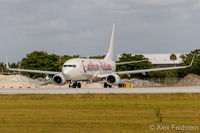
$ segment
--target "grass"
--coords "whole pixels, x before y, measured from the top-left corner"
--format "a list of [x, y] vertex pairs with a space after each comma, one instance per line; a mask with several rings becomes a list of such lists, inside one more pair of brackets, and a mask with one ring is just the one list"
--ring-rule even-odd
[[[126, 133], [139, 132], [143, 133], [168, 132], [178, 132], [175, 130], [168, 130], [164, 131], [160, 130], [150, 130], [148, 126], [155, 125], [153, 126], [162, 125], [200, 125], [200, 94], [83, 94], [81, 95], [0, 95], [0, 133], [9, 133], [13, 132], [18, 133], [80, 133]], [[160, 113], [162, 116], [162, 122], [157, 120]], [[198, 132], [196, 131], [184, 131], [187, 132]], [[157, 112], [158, 116], [155, 116]]]

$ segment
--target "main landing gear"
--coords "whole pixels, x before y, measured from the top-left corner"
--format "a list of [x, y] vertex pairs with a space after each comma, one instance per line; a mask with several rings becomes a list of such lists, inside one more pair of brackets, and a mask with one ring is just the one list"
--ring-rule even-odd
[[70, 82], [69, 87], [70, 88], [81, 88], [81, 83], [79, 82]]
[[112, 85], [110, 85], [106, 83], [104, 83], [104, 88], [112, 88]]

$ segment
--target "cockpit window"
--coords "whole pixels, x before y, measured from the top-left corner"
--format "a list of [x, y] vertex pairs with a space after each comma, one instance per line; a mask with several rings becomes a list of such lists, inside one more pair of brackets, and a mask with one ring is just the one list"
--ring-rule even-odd
[[75, 68], [77, 66], [75, 65], [63, 65], [63, 67], [71, 67]]

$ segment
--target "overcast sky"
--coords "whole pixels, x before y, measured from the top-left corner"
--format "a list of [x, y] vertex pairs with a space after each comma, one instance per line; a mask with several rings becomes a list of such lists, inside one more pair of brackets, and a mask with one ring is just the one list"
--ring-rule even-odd
[[115, 44], [115, 55], [122, 53], [184, 53], [199, 48], [200, 38], [200, 0], [0, 0], [0, 61], [4, 61], [6, 55], [10, 61], [17, 61], [26, 56], [26, 54], [36, 50], [41, 51], [43, 50], [49, 53], [55, 53], [60, 55], [69, 54], [67, 55], [79, 54], [82, 56], [102, 55], [106, 53], [109, 43], [111, 34], [112, 24], [116, 23]]

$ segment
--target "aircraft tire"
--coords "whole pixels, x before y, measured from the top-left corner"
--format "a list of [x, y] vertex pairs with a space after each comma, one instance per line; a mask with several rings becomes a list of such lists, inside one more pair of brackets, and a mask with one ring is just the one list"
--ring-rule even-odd
[[72, 88], [76, 88], [77, 87], [77, 83], [73, 83], [72, 86]]
[[80, 88], [81, 88], [81, 83], [77, 83], [77, 87]]
[[106, 83], [104, 83], [104, 88], [107, 88], [108, 86], [108, 84]]

